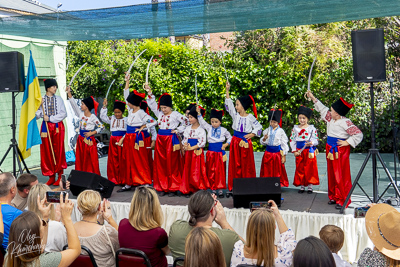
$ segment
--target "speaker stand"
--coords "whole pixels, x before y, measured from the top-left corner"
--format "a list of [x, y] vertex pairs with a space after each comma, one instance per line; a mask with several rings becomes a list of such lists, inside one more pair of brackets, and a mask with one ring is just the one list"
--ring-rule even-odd
[[[367, 156], [364, 161], [360, 170], [359, 171], [350, 191], [349, 192], [343, 205], [341, 209], [340, 208], [340, 213], [343, 213], [345, 208], [346, 207], [355, 188], [358, 185], [366, 196], [367, 196], [371, 203], [377, 203], [380, 198], [378, 194], [377, 164], [377, 156], [386, 174], [395, 190], [398, 195], [400, 195], [399, 189], [398, 188], [381, 156], [378, 149], [376, 148], [375, 131], [375, 125], [374, 102], [374, 97], [373, 84], [371, 81], [370, 85], [371, 107], [371, 150], [370, 148]], [[373, 199], [370, 198], [364, 190], [358, 183], [359, 180], [368, 162], [370, 157], [372, 157], [373, 191]]]
[[30, 172], [22, 156], [22, 154], [20, 150], [19, 149], [16, 139], [16, 110], [15, 99], [16, 97], [15, 92], [12, 92], [12, 124], [8, 126], [10, 126], [12, 130], [12, 135], [11, 144], [10, 144], [8, 149], [4, 155], [0, 162], [0, 166], [2, 165], [8, 154], [12, 149], [13, 161], [13, 174], [15, 178], [16, 176], [16, 163], [18, 163], [19, 171], [20, 174], [22, 174], [24, 169], [22, 168], [21, 163], [22, 162], [27, 172], [30, 173]]

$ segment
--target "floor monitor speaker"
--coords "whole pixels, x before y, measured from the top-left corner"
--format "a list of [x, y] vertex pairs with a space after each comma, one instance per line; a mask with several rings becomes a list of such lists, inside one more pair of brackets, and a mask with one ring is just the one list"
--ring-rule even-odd
[[110, 198], [114, 188], [115, 184], [107, 179], [101, 176], [94, 173], [72, 170], [68, 178], [70, 182], [70, 189], [73, 195], [77, 196], [83, 191], [87, 189], [98, 191], [101, 195], [102, 198]]

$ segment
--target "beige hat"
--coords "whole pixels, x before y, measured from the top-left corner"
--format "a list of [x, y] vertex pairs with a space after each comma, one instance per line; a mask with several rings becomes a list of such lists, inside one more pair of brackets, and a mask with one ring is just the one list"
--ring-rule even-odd
[[370, 238], [375, 246], [380, 252], [388, 257], [396, 260], [400, 260], [400, 213], [396, 209], [391, 206], [387, 204], [378, 204], [371, 207], [368, 211], [365, 218], [365, 223], [367, 232]]

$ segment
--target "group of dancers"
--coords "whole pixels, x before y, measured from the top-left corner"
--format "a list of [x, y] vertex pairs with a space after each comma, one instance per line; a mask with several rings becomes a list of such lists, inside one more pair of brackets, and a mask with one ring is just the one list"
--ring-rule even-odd
[[[108, 154], [107, 177], [116, 184], [124, 185], [118, 192], [128, 191], [135, 186], [152, 184], [159, 194], [173, 196], [179, 191], [187, 196], [199, 190], [211, 189], [220, 197], [224, 197], [223, 189], [228, 189], [228, 196], [232, 195], [233, 179], [240, 178], [256, 177], [252, 139], [258, 137], [261, 144], [266, 146], [261, 165], [260, 177], [280, 177], [281, 187], [287, 187], [289, 182], [285, 168], [286, 156], [290, 148], [296, 159], [296, 168], [293, 185], [300, 187], [298, 193], [313, 193], [312, 185], [319, 185], [317, 161], [318, 132], [314, 126], [309, 124], [313, 110], [304, 106], [299, 107], [297, 113], [299, 124], [293, 127], [289, 140], [282, 126], [282, 109], [270, 109], [268, 116], [269, 126], [263, 131], [263, 127], [257, 120], [257, 110], [253, 97], [249, 95], [239, 97], [234, 103], [229, 94], [230, 84], [226, 83], [225, 109], [232, 118], [233, 137], [228, 129], [221, 126], [224, 115], [224, 110], [210, 109], [210, 123], [204, 119], [207, 110], [192, 102], [183, 114], [173, 110], [172, 96], [165, 92], [156, 100], [148, 83], [144, 87], [147, 95], [134, 90], [130, 92], [129, 86], [130, 74], [125, 75], [124, 101], [115, 100], [112, 115], [107, 115], [107, 99], [104, 100], [100, 115], [102, 121], [110, 125], [111, 135]], [[327, 124], [328, 137], [326, 147], [328, 171], [328, 204], [336, 204], [336, 208], [341, 208], [351, 188], [350, 156], [350, 146], [355, 147], [362, 141], [363, 133], [345, 116], [353, 106], [342, 98], [333, 103], [330, 109], [325, 106], [308, 91], [307, 96], [314, 102], [315, 108]], [[54, 79], [45, 80], [46, 94], [43, 98], [43, 106], [36, 112], [37, 118], [43, 118], [42, 130], [41, 163], [43, 176], [49, 176], [48, 184], [58, 184], [61, 175], [66, 167], [64, 145], [64, 126], [62, 121], [66, 116], [63, 100], [55, 94], [58, 85]], [[71, 93], [71, 88], [67, 86], [66, 91], [73, 109], [79, 120], [79, 135], [76, 148], [76, 170], [96, 173], [100, 175], [96, 141], [94, 135], [103, 130], [104, 126], [97, 116], [98, 103], [92, 97], [84, 98], [79, 108]], [[228, 185], [226, 185], [226, 164], [227, 158], [225, 150], [229, 145]], [[208, 148], [205, 158], [203, 150], [208, 141]], [[153, 113], [157, 119], [149, 115], [149, 108]], [[123, 116], [127, 105], [128, 117]], [[253, 114], [246, 112], [251, 106]], [[96, 114], [90, 113], [93, 108]], [[152, 151], [154, 147], [154, 160]]]

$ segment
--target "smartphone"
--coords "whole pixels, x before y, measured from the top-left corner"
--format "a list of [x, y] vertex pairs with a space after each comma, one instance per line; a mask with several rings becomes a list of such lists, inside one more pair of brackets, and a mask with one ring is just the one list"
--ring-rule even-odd
[[364, 207], [356, 207], [354, 210], [354, 218], [364, 218], [366, 214], [370, 207], [368, 206]]
[[252, 212], [257, 209], [261, 208], [265, 208], [269, 210], [271, 209], [272, 203], [264, 202], [250, 202], [250, 211]]
[[66, 192], [62, 191], [47, 191], [46, 194], [46, 198], [48, 203], [60, 203], [60, 198], [62, 194], [63, 197], [64, 202], [65, 200]]
[[67, 175], [63, 174], [61, 176], [62, 186], [63, 184], [63, 189], [66, 190], [66, 176]]

